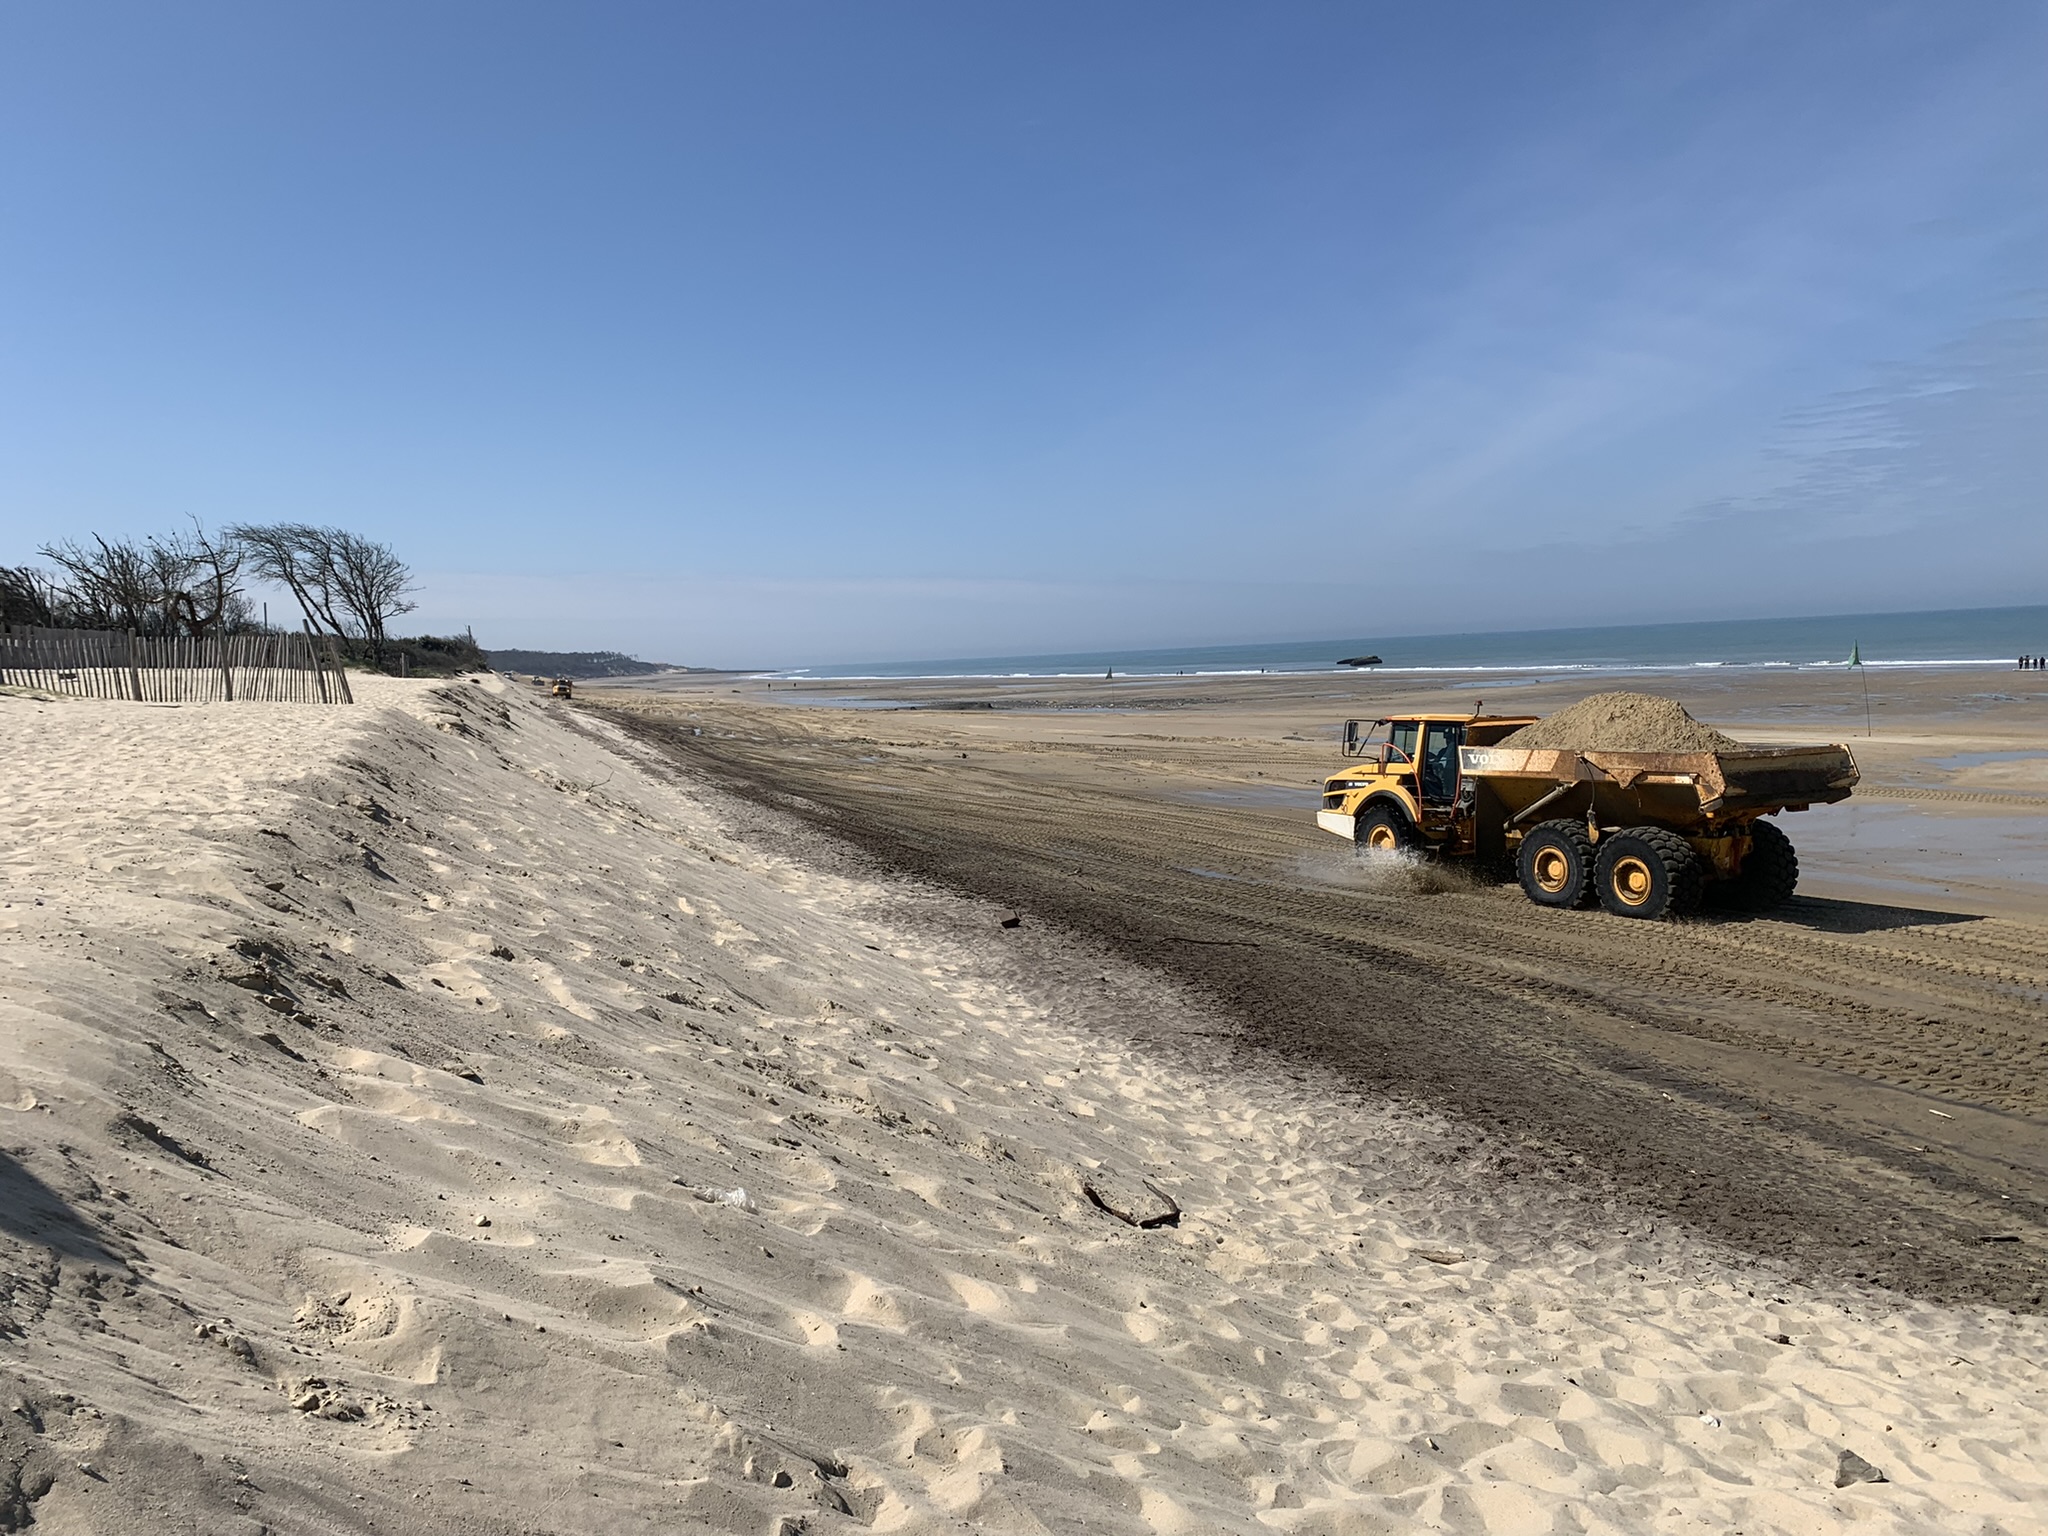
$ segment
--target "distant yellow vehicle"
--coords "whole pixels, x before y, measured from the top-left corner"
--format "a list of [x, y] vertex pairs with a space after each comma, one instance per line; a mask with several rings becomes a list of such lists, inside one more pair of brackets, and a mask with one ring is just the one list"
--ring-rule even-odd
[[573, 688], [572, 681], [565, 677], [558, 677], [553, 681], [551, 693], [554, 698], [569, 699], [573, 697]]
[[1724, 907], [1761, 912], [1790, 898], [1798, 878], [1797, 856], [1786, 833], [1759, 818], [1845, 799], [1858, 779], [1856, 763], [1846, 746], [1749, 747], [1719, 752], [1631, 752], [1503, 748], [1500, 740], [1538, 717], [1417, 714], [1344, 724], [1344, 755], [1356, 762], [1327, 776], [1317, 821], [1325, 830], [1353, 840], [1361, 853], [1418, 850], [1513, 870], [1531, 902], [1560, 909], [1598, 904], [1618, 915], [1647, 918], [1684, 916], [1699, 909], [1710, 894]]

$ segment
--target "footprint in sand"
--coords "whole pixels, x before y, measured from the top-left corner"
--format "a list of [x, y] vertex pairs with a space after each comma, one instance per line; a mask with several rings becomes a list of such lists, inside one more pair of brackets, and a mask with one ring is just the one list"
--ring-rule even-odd
[[579, 1001], [556, 969], [545, 962], [535, 962], [536, 977], [543, 989], [556, 1004], [574, 1016], [587, 1022], [595, 1022], [597, 1016], [588, 1006]]
[[1005, 1293], [993, 1286], [959, 1273], [948, 1271], [943, 1276], [969, 1312], [985, 1316], [1005, 1315], [1011, 1310], [1011, 1303]]
[[294, 1330], [316, 1337], [326, 1347], [358, 1361], [385, 1375], [424, 1386], [439, 1380], [443, 1354], [443, 1342], [425, 1320], [418, 1297], [379, 1290], [367, 1279], [358, 1288], [340, 1291], [323, 1298], [309, 1295], [294, 1319]]
[[848, 1290], [837, 1309], [843, 1320], [896, 1333], [906, 1333], [909, 1328], [909, 1321], [894, 1290], [870, 1276], [856, 1272], [849, 1276]]
[[815, 1349], [832, 1349], [839, 1343], [838, 1330], [834, 1324], [818, 1314], [794, 1309], [789, 1315], [792, 1323], [801, 1333], [806, 1346]]
[[596, 1105], [571, 1104], [569, 1116], [555, 1123], [556, 1131], [579, 1159], [589, 1164], [606, 1167], [641, 1167], [642, 1159], [637, 1145], [619, 1129], [607, 1110]]

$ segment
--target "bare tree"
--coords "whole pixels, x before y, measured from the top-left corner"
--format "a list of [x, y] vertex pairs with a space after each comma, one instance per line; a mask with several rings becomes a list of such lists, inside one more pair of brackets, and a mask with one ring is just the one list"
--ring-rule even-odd
[[231, 537], [211, 538], [195, 517], [190, 535], [178, 534], [164, 541], [150, 541], [167, 574], [175, 575], [173, 604], [182, 611], [193, 635], [230, 631], [247, 627], [248, 607], [240, 586], [240, 569], [244, 556], [241, 548]]
[[136, 542], [99, 536], [44, 545], [40, 552], [56, 569], [49, 573], [30, 567], [0, 567], [0, 622], [132, 631], [148, 635], [229, 633], [253, 627], [250, 604], [242, 584], [245, 576], [277, 584], [293, 595], [311, 627], [382, 663], [391, 619], [414, 610], [412, 573], [390, 547], [342, 529], [301, 523], [238, 524], [212, 536], [195, 517], [189, 531]]
[[32, 567], [0, 567], [0, 624], [57, 627], [63, 622], [62, 597], [46, 574]]
[[378, 661], [382, 662], [388, 621], [417, 607], [408, 596], [414, 589], [410, 570], [388, 546], [339, 530], [328, 530], [333, 580], [340, 606], [356, 622]]
[[152, 635], [177, 634], [181, 627], [197, 637], [247, 622], [239, 580], [242, 553], [232, 541], [210, 537], [195, 517], [191, 531], [137, 542], [93, 535], [90, 544], [72, 541], [43, 546], [41, 551], [63, 574], [49, 587], [56, 600], [45, 605], [68, 626], [129, 631]]
[[416, 607], [408, 598], [413, 586], [410, 570], [389, 547], [341, 529], [298, 523], [235, 526], [226, 533], [244, 552], [252, 575], [287, 588], [314, 629], [344, 640], [361, 642], [377, 661], [383, 658], [388, 621]]
[[172, 617], [164, 563], [150, 546], [123, 540], [111, 541], [95, 533], [89, 546], [72, 540], [42, 546], [39, 552], [61, 570], [60, 582], [74, 623], [85, 628], [126, 630], [155, 635], [168, 631]]
[[237, 524], [228, 528], [225, 535], [242, 550], [250, 573], [257, 578], [284, 587], [298, 604], [313, 630], [346, 640], [348, 633], [335, 609], [336, 598], [323, 530], [307, 524], [281, 523], [269, 525]]

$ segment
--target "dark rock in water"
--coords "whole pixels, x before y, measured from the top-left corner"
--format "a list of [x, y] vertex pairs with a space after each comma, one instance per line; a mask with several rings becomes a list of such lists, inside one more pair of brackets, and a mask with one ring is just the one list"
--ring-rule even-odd
[[1132, 1226], [1143, 1228], [1177, 1225], [1181, 1215], [1178, 1204], [1146, 1179], [1122, 1175], [1105, 1167], [1083, 1175], [1082, 1190], [1096, 1206]]
[[1843, 1448], [1839, 1454], [1835, 1483], [1836, 1488], [1846, 1487], [1859, 1482], [1876, 1483], [1887, 1483], [1888, 1479], [1882, 1471], [1852, 1451]]
[[1360, 657], [1346, 658], [1340, 661], [1339, 665], [1351, 667], [1363, 667], [1376, 666], [1382, 664], [1382, 659], [1377, 655], [1370, 655]]

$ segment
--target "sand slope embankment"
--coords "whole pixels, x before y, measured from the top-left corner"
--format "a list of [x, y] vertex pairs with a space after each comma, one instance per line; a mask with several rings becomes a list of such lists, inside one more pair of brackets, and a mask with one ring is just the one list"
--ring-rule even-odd
[[[0, 1521], [57, 1530], [528, 1532], [722, 1530], [1655, 1530], [2040, 1530], [2043, 1332], [2038, 1322], [1793, 1290], [1615, 1207], [1571, 1224], [1491, 1173], [1484, 1138], [1292, 1081], [1224, 1077], [1123, 1044], [1112, 1004], [1199, 1011], [1141, 973], [1104, 962], [1102, 1005], [1039, 996], [977, 946], [1002, 942], [992, 912], [777, 856], [704, 791], [661, 775], [601, 726], [491, 684], [375, 687], [355, 712], [275, 705], [178, 709], [0, 699], [6, 820], [0, 898], [0, 1318]], [[1178, 1226], [1128, 1227], [1086, 1193], [1150, 1178], [1184, 1210]], [[1892, 1482], [1833, 1487], [1842, 1448], [1881, 1466]], [[1521, 1207], [1542, 1227], [1494, 1242]]]

